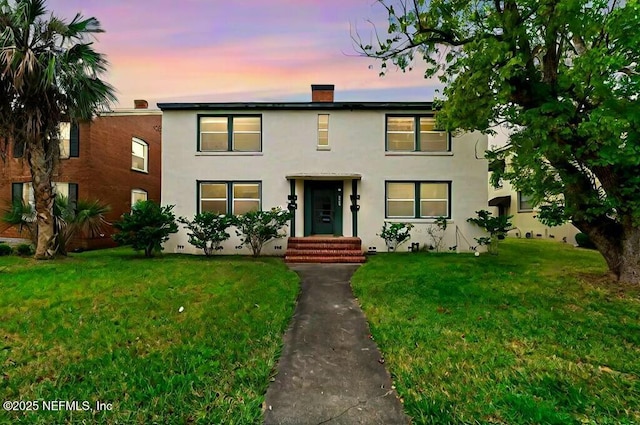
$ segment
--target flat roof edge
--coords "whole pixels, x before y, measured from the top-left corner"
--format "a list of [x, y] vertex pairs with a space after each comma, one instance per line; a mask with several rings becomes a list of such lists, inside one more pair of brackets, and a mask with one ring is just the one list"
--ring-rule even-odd
[[279, 109], [284, 110], [335, 110], [339, 109], [346, 110], [399, 110], [410, 109], [433, 110], [433, 102], [248, 102], [244, 103], [240, 102], [234, 102], [230, 103], [158, 103], [157, 107], [163, 110], [210, 110], [214, 109], [219, 110], [275, 110]]

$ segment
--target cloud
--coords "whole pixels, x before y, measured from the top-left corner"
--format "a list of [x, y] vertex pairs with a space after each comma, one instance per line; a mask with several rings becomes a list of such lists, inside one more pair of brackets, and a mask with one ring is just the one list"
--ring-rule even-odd
[[375, 91], [376, 95], [394, 97], [393, 89], [399, 90], [398, 95], [410, 95], [414, 91], [424, 93], [420, 88], [436, 87], [439, 83], [423, 79], [423, 68], [407, 74], [392, 71], [384, 78], [378, 77], [380, 63], [371, 59], [357, 57], [350, 32], [357, 28], [366, 40], [371, 36], [371, 28], [364, 20], [384, 24], [385, 12], [371, 0], [272, 0], [268, 1], [250, 0], [219, 1], [209, 0], [166, 0], [142, 1], [120, 0], [49, 0], [47, 4], [59, 16], [71, 18], [79, 11], [85, 16], [97, 16], [107, 32], [99, 36], [95, 48], [106, 55], [111, 64], [107, 80], [117, 88], [121, 106], [129, 107], [135, 98], [158, 99], [183, 99], [210, 96], [212, 101], [270, 99], [287, 100], [292, 98], [306, 100], [309, 96], [309, 85], [313, 83], [336, 84], [336, 99], [344, 92], [355, 96]]

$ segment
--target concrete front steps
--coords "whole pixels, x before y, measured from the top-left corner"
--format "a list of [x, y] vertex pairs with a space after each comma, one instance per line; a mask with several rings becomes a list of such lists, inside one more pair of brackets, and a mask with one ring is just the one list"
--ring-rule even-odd
[[361, 248], [362, 244], [361, 239], [357, 237], [324, 237], [315, 236], [311, 237], [290, 237], [288, 240], [287, 250], [285, 254], [285, 262], [290, 263], [362, 263], [366, 261]]

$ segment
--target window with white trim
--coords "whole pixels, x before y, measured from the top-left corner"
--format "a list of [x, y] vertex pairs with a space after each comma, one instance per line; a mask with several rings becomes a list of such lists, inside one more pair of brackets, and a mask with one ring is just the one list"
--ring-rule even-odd
[[142, 201], [146, 201], [148, 198], [148, 192], [142, 189], [132, 189], [131, 192], [131, 206], [134, 206], [137, 202]]
[[148, 144], [141, 139], [134, 137], [132, 140], [132, 169], [138, 171], [144, 172], [148, 172]]
[[199, 183], [198, 199], [199, 212], [212, 212], [218, 214], [233, 214], [237, 215], [252, 211], [256, 211], [261, 209], [261, 186], [260, 182], [227, 182], [205, 181]]
[[261, 152], [261, 116], [243, 115], [235, 115], [233, 116], [199, 116], [199, 133], [198, 150], [202, 152]]
[[408, 182], [403, 181], [399, 182], [386, 182], [386, 218], [436, 218], [442, 216], [450, 218], [450, 182]]
[[450, 151], [450, 135], [448, 132], [436, 129], [436, 124], [435, 117], [431, 116], [400, 116], [388, 115], [386, 118], [386, 150], [390, 152], [446, 152]]

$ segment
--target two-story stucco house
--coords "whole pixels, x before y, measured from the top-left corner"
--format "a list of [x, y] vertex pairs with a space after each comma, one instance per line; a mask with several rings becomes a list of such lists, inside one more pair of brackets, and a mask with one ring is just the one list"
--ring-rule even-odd
[[[265, 254], [286, 255], [288, 261], [363, 261], [362, 252], [386, 250], [385, 242], [378, 236], [384, 221], [413, 223], [411, 242], [427, 247], [432, 243], [426, 231], [440, 215], [449, 218], [444, 248], [455, 246], [466, 251], [482, 231], [465, 221], [487, 205], [487, 164], [483, 154], [487, 146], [487, 137], [476, 132], [457, 136], [434, 129], [434, 113], [430, 102], [335, 102], [333, 85], [312, 85], [312, 102], [251, 103], [158, 103], [163, 113], [162, 135], [163, 141], [162, 203], [174, 205], [176, 215], [190, 218], [204, 210], [237, 215], [252, 209], [269, 209], [275, 206], [289, 207], [295, 205], [295, 216], [287, 230], [291, 238], [279, 240], [265, 247]], [[189, 244], [186, 230], [182, 230], [170, 238], [165, 247], [170, 252], [200, 253]], [[234, 235], [223, 246], [222, 254], [249, 253]], [[400, 247], [406, 251], [410, 243]]]

